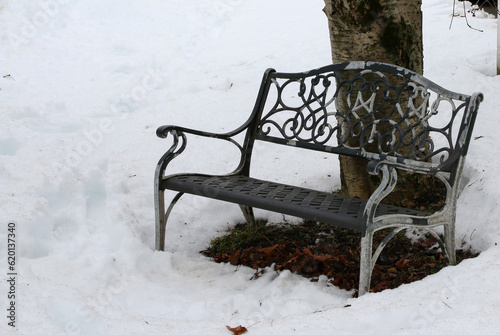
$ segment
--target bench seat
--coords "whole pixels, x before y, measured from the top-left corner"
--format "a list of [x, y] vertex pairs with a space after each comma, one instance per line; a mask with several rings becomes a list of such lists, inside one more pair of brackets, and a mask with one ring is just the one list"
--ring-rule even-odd
[[[204, 197], [221, 200], [303, 218], [361, 231], [364, 220], [363, 213], [367, 202], [362, 200], [320, 191], [263, 180], [239, 175], [219, 176], [196, 174], [184, 174], [173, 176], [164, 180], [163, 188], [179, 192], [200, 195]], [[379, 204], [376, 211], [376, 216], [391, 214], [399, 214], [423, 217], [431, 215], [431, 213], [395, 206]]]

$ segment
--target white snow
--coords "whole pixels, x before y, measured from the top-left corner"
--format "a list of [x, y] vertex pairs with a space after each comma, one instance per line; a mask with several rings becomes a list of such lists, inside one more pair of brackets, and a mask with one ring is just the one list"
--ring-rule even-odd
[[[485, 14], [467, 17], [471, 26], [484, 32], [468, 28], [463, 17], [455, 17], [449, 30], [453, 0], [423, 0], [425, 76], [450, 90], [470, 94], [478, 90], [484, 93], [464, 174], [464, 187], [457, 206], [457, 243], [478, 249], [482, 254], [417, 282], [356, 299], [350, 293], [328, 285], [322, 277], [317, 284], [286, 271], [278, 274], [271, 270], [257, 280], [251, 280], [254, 270], [213, 262], [199, 254], [212, 238], [243, 219], [237, 206], [186, 195], [175, 208], [168, 226], [167, 252], [154, 252], [153, 174], [157, 161], [171, 143], [154, 136], [158, 125], [173, 124], [211, 131], [230, 131], [243, 123], [250, 113], [264, 69], [271, 67], [283, 72], [305, 71], [331, 63], [327, 23], [321, 0], [253, 0], [182, 1], [80, 0], [0, 0], [0, 152], [1, 216], [0, 287], [1, 333], [24, 334], [230, 334], [226, 326], [246, 325], [250, 334], [499, 334], [500, 330], [500, 250], [498, 141], [500, 77], [496, 76], [496, 19]], [[319, 156], [321, 164], [292, 150], [269, 154], [257, 146], [254, 175], [302, 183], [305, 174], [309, 186], [333, 189], [339, 186], [337, 158]], [[232, 171], [238, 153], [229, 145], [193, 140], [169, 171]], [[15, 222], [17, 244], [16, 329], [8, 326], [7, 223]], [[258, 215], [277, 222], [283, 216], [259, 210]]]

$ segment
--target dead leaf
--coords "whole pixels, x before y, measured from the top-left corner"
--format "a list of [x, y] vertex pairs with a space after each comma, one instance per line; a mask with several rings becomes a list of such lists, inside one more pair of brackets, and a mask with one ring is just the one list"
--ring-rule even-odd
[[268, 255], [272, 253], [277, 247], [278, 249], [278, 244], [277, 244], [275, 245], [274, 245], [270, 247], [259, 249], [255, 251], [260, 252], [267, 254]]
[[303, 253], [310, 257], [313, 257], [313, 254], [312, 253], [308, 248], [304, 247], [303, 249]]
[[406, 258], [402, 258], [398, 260], [395, 264], [398, 268], [407, 268], [409, 266], [410, 262], [410, 260]]
[[314, 259], [320, 262], [325, 262], [330, 260], [331, 258], [332, 260], [332, 256], [330, 255], [324, 254], [320, 254], [322, 255], [316, 255], [315, 254]]
[[243, 334], [247, 332], [247, 329], [244, 327], [240, 325], [234, 328], [230, 328], [232, 327], [226, 325], [227, 329], [234, 333], [232, 334], [234, 335], [238, 335]]

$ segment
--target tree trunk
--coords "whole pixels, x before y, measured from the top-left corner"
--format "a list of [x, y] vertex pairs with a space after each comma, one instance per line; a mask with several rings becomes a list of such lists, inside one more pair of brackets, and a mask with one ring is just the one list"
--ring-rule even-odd
[[[333, 63], [358, 60], [383, 62], [399, 65], [421, 74], [423, 73], [422, 22], [421, 0], [325, 0], [325, 9], [328, 19], [330, 33]], [[378, 185], [378, 178], [367, 174], [366, 160], [359, 158], [340, 156], [340, 164], [342, 188], [341, 193], [366, 200]], [[430, 189], [434, 190], [433, 183], [430, 179], [423, 180], [412, 175], [400, 173], [398, 177], [398, 185], [387, 200], [393, 204], [414, 207], [420, 204], [419, 198], [427, 198]]]
[[384, 62], [399, 65], [421, 74], [423, 74], [422, 23], [421, 0], [325, 0], [330, 32], [332, 51], [332, 58], [334, 63], [338, 62], [358, 60]]

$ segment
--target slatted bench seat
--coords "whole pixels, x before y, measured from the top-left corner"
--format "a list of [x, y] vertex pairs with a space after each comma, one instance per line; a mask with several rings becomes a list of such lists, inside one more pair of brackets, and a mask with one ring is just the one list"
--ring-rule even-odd
[[[459, 184], [478, 108], [483, 98], [481, 92], [468, 95], [451, 92], [413, 72], [394, 65], [370, 62], [347, 62], [300, 73], [279, 73], [271, 68], [265, 72], [254, 108], [249, 118], [242, 126], [231, 132], [218, 134], [176, 126], [158, 127], [157, 134], [160, 138], [172, 137], [172, 145], [159, 161], [155, 176], [156, 248], [164, 251], [167, 218], [182, 194], [191, 194], [234, 203], [239, 205], [248, 223], [255, 223], [254, 207], [361, 231], [360, 296], [369, 291], [372, 269], [383, 248], [391, 238], [401, 230], [415, 227], [427, 230], [438, 240], [443, 252], [451, 264], [456, 263], [454, 227]], [[263, 141], [333, 154], [364, 158], [369, 161], [367, 168], [369, 173], [380, 176], [380, 184], [367, 201], [327, 192], [253, 178], [250, 174], [251, 159], [255, 141]], [[235, 171], [226, 175], [212, 175], [185, 173], [165, 175], [169, 163], [186, 149], [188, 135], [226, 140], [237, 146], [241, 154], [239, 164]], [[393, 190], [397, 182], [397, 170], [436, 176], [446, 187], [446, 202], [443, 208], [433, 213], [413, 209], [381, 204], [382, 200]], [[388, 228], [393, 229], [373, 253], [372, 247], [373, 233]], [[167, 209], [165, 202], [165, 190], [177, 192]], [[443, 240], [432, 227], [444, 226]], [[245, 135], [241, 143], [236, 140], [238, 134]]]
[[[363, 214], [367, 201], [334, 194], [330, 192], [324, 192], [242, 176], [181, 175], [172, 177], [166, 180], [164, 186], [167, 189], [190, 194], [202, 194], [206, 197], [235, 203], [243, 205], [300, 217], [337, 226], [361, 231], [364, 222]], [[431, 213], [394, 206], [379, 204], [376, 211], [376, 216], [387, 214], [403, 214], [417, 216], [429, 216]]]

